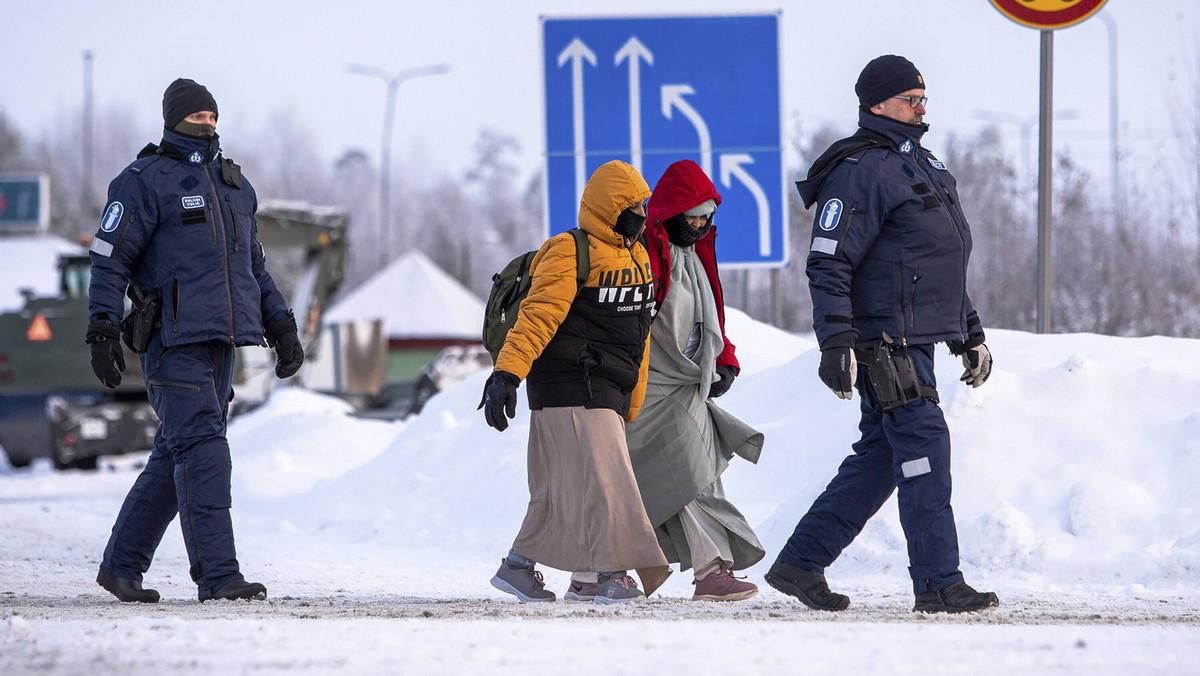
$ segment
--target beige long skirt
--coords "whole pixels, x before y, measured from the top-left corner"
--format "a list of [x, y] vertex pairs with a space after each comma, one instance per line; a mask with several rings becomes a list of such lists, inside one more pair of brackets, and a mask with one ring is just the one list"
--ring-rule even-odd
[[532, 411], [528, 449], [528, 480], [530, 499], [524, 521], [512, 547], [518, 554], [542, 564], [565, 571], [610, 571], [636, 570], [648, 595], [654, 591], [671, 572], [645, 511], [627, 450], [624, 419], [612, 409], [588, 409], [581, 407], [558, 407]]

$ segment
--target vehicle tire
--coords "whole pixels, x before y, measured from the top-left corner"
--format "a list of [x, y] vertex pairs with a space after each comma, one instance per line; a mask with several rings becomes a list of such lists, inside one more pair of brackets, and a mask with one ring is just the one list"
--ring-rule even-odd
[[91, 457], [82, 458], [73, 463], [74, 468], [85, 470], [97, 470], [98, 466], [98, 456], [89, 456]]
[[53, 458], [53, 462], [55, 469], [62, 470], [73, 469], [92, 470], [96, 470], [98, 466], [98, 456], [92, 456], [84, 457], [69, 461], [63, 461], [59, 448], [55, 448]]
[[0, 449], [0, 453], [4, 453], [9, 465], [14, 468], [23, 468], [28, 466], [32, 463], [32, 458], [25, 457], [19, 458], [15, 460], [10, 456], [7, 453], [1, 446]]

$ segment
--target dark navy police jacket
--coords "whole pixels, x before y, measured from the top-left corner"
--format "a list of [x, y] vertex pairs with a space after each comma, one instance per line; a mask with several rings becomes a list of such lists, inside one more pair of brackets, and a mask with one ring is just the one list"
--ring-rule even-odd
[[860, 110], [859, 133], [835, 144], [814, 164], [807, 179], [796, 184], [806, 207], [818, 202], [806, 270], [814, 308], [814, 329], [821, 344], [833, 336], [853, 331], [859, 343], [878, 340], [885, 331], [896, 342], [907, 345], [966, 340], [969, 320], [974, 326], [979, 322], [966, 291], [967, 265], [973, 241], [960, 205], [955, 180], [944, 164], [919, 144], [927, 125], [911, 125]]
[[92, 271], [89, 295], [90, 321], [121, 322], [127, 283], [137, 284], [147, 296], [156, 290], [162, 293], [162, 343], [163, 347], [213, 340], [229, 341], [232, 345], [264, 345], [264, 328], [282, 320], [288, 312], [286, 302], [267, 271], [254, 217], [257, 207], [256, 193], [235, 164], [220, 157], [218, 139], [200, 139], [165, 130], [161, 146], [150, 145], [109, 185], [108, 204], [91, 248]]

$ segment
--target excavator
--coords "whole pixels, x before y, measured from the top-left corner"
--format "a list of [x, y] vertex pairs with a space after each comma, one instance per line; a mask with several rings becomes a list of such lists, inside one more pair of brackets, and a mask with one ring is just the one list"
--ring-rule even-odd
[[[104, 389], [91, 371], [89, 351], [83, 341], [88, 321], [88, 289], [91, 267], [88, 255], [81, 253], [62, 253], [58, 261], [60, 285], [59, 294], [42, 298], [26, 292], [22, 309], [0, 314], [0, 446], [13, 467], [24, 467], [37, 458], [48, 457], [57, 468], [94, 469], [100, 456], [150, 449], [159, 422], [148, 402], [137, 358], [130, 352], [125, 353], [126, 372], [116, 390]], [[297, 202], [273, 201], [262, 203], [256, 216], [258, 235], [268, 256], [268, 267], [295, 312], [306, 354], [316, 354], [321, 333], [321, 317], [343, 281], [346, 263], [348, 215], [344, 209]], [[239, 348], [235, 377], [235, 406], [248, 407], [240, 401], [262, 401], [276, 382], [262, 365], [269, 355], [265, 348]]]

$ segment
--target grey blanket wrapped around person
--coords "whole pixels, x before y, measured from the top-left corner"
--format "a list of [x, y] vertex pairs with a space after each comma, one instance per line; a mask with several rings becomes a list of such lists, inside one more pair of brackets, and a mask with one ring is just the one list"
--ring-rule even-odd
[[645, 509], [668, 561], [680, 563], [681, 570], [724, 564], [737, 571], [753, 565], [764, 556], [764, 550], [747, 520], [725, 496], [720, 477], [735, 455], [756, 464], [765, 439], [762, 434], [716, 405], [707, 395], [715, 373], [715, 360], [723, 345], [713, 292], [693, 249], [671, 245], [670, 291], [657, 315], [651, 335], [649, 380], [644, 404], [638, 417], [626, 430], [632, 464]]

